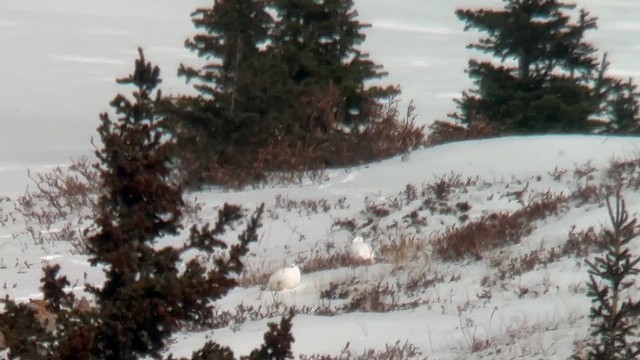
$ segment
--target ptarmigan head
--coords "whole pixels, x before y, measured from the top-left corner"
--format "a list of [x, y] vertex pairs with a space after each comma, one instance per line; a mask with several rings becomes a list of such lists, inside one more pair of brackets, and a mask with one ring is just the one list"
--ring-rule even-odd
[[349, 255], [352, 259], [359, 260], [373, 260], [373, 252], [370, 246], [366, 243], [362, 237], [358, 236], [353, 239], [349, 247], [348, 252], [349, 250]]
[[273, 291], [281, 291], [287, 289], [292, 289], [298, 286], [300, 282], [301, 278], [301, 273], [299, 268], [296, 264], [292, 264], [288, 266], [275, 271], [270, 277], [267, 284], [266, 288]]

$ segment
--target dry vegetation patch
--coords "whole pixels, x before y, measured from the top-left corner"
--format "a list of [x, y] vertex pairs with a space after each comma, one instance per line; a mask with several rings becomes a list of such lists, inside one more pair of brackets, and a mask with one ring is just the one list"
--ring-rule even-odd
[[[26, 233], [36, 245], [60, 241], [66, 241], [71, 243], [76, 253], [84, 253], [86, 237], [90, 232], [98, 211], [97, 202], [103, 190], [102, 182], [99, 176], [97, 165], [90, 162], [88, 158], [82, 157], [75, 160], [67, 167], [58, 166], [49, 171], [33, 175], [29, 173], [32, 187], [27, 190], [13, 202], [13, 210], [9, 212], [0, 212], [0, 225], [11, 220], [14, 224], [20, 220], [24, 223]], [[204, 205], [195, 200], [184, 200], [183, 214], [187, 223], [193, 223], [200, 220], [199, 215]], [[0, 198], [0, 203], [9, 203], [12, 199], [6, 198]]]
[[370, 265], [374, 262], [368, 259], [361, 259], [355, 258], [346, 253], [334, 253], [329, 255], [324, 256], [320, 254], [316, 254], [307, 259], [302, 262], [301, 270], [305, 273], [315, 272], [325, 270], [334, 269], [342, 267], [353, 267]]
[[399, 341], [392, 345], [386, 344], [383, 350], [368, 349], [357, 353], [349, 348], [351, 343], [347, 343], [338, 355], [328, 355], [324, 354], [306, 355], [301, 354], [298, 360], [400, 360], [423, 359], [427, 359], [416, 346], [407, 342], [403, 343]]
[[534, 222], [559, 213], [568, 201], [567, 197], [546, 192], [537, 200], [512, 213], [505, 212], [493, 213], [482, 216], [478, 219], [469, 221], [461, 226], [454, 225], [449, 227], [433, 241], [434, 253], [445, 261], [457, 261], [469, 256], [478, 259], [482, 259], [486, 251], [519, 243], [524, 237], [532, 232], [534, 228]]

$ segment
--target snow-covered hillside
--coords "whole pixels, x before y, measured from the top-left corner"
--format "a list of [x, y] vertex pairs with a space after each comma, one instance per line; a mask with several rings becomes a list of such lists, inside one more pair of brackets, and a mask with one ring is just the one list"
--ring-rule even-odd
[[[189, 195], [204, 205], [200, 218], [212, 221], [218, 205], [228, 202], [244, 205], [248, 213], [263, 201], [267, 207], [259, 243], [253, 245], [240, 286], [219, 302], [219, 330], [179, 334], [169, 350], [185, 357], [209, 338], [230, 346], [238, 353], [244, 355], [261, 342], [267, 322], [275, 320], [291, 306], [301, 313], [294, 318], [295, 354], [339, 353], [348, 342], [352, 353], [407, 342], [429, 359], [510, 358], [565, 358], [573, 352], [574, 343], [588, 337], [590, 300], [586, 295], [587, 273], [584, 254], [575, 249], [577, 239], [596, 234], [609, 223], [602, 199], [594, 196], [602, 184], [612, 183], [611, 162], [628, 162], [638, 158], [640, 139], [625, 137], [576, 136], [531, 136], [454, 143], [417, 151], [406, 158], [395, 158], [361, 167], [328, 171], [322, 182], [229, 192], [214, 189]], [[3, 228], [1, 282], [8, 284], [4, 292], [19, 299], [37, 298], [41, 263], [59, 263], [80, 295], [84, 281], [100, 282], [101, 270], [93, 268], [64, 241], [36, 244], [24, 231], [24, 224], [19, 223]], [[479, 259], [472, 255], [445, 261], [439, 249], [443, 237], [480, 220], [507, 213], [513, 214], [539, 203], [556, 203], [556, 207], [527, 224], [518, 240], [483, 252]], [[264, 287], [271, 272], [295, 262], [303, 271], [298, 287], [273, 292]], [[374, 262], [349, 260], [348, 247], [353, 236], [362, 235], [375, 253]], [[622, 172], [624, 181], [632, 185], [623, 192], [632, 217], [640, 212], [640, 197], [634, 189], [638, 169]], [[159, 245], [176, 244], [180, 237], [163, 239]], [[584, 243], [582, 251], [593, 251]], [[633, 247], [640, 254], [640, 242]]]
[[[565, 246], [570, 236], [593, 227], [597, 233], [603, 226], [608, 226], [606, 209], [601, 201], [583, 201], [578, 194], [583, 189], [609, 182], [609, 163], [636, 159], [640, 146], [640, 139], [586, 136], [540, 136], [507, 138], [451, 144], [414, 152], [407, 161], [397, 158], [359, 168], [330, 171], [324, 183], [226, 193], [210, 192], [196, 195], [207, 204], [219, 204], [224, 201], [240, 202], [251, 209], [263, 201], [268, 208], [263, 237], [249, 261], [252, 275], [266, 274], [296, 259], [304, 269], [328, 259], [328, 264], [303, 274], [301, 283], [296, 289], [273, 293], [256, 285], [239, 288], [221, 302], [221, 311], [239, 312], [238, 304], [281, 314], [286, 306], [295, 306], [311, 313], [294, 319], [295, 354], [327, 353], [338, 354], [348, 341], [353, 352], [408, 341], [415, 345], [430, 359], [505, 358], [567, 358], [573, 350], [574, 343], [588, 336], [588, 313], [591, 301], [585, 296], [587, 275], [583, 257], [568, 255], [556, 260], [546, 259], [547, 251]], [[470, 258], [449, 262], [439, 260], [432, 247], [439, 234], [453, 227], [459, 228], [491, 213], [514, 212], [542, 199], [550, 194], [571, 196], [558, 212], [534, 223], [532, 232], [519, 243], [490, 251], [480, 260]], [[243, 354], [261, 342], [265, 321], [237, 321], [223, 329], [196, 335], [185, 335], [173, 348], [178, 354], [188, 355], [193, 346], [209, 335]], [[347, 254], [349, 241], [354, 235], [363, 235], [378, 254], [375, 264], [351, 267], [335, 265], [336, 254]], [[424, 205], [434, 198], [434, 185], [443, 179], [455, 184], [444, 202], [452, 207], [460, 203], [468, 204], [468, 221], [461, 220], [462, 211], [433, 210]], [[383, 294], [381, 302], [395, 311], [383, 312], [362, 304], [355, 311], [346, 310], [363, 291], [370, 299], [379, 291]], [[624, 194], [631, 214], [640, 212], [640, 197], [631, 189]], [[540, 263], [519, 273], [516, 265], [535, 253]], [[352, 232], [336, 225], [340, 219], [351, 219], [360, 227]], [[407, 195], [407, 183], [418, 189], [416, 198]], [[374, 208], [388, 209], [389, 215], [376, 217]], [[486, 350], [473, 352], [483, 341], [487, 341]], [[314, 209], [313, 202], [329, 204], [326, 208]], [[339, 313], [334, 316], [322, 316], [325, 311]], [[419, 225], [409, 219], [424, 219]], [[640, 243], [636, 242], [636, 249], [640, 254]]]
[[[301, 313], [294, 318], [295, 354], [338, 353], [348, 344], [353, 353], [408, 343], [428, 359], [512, 358], [565, 359], [589, 332], [585, 257], [565, 246], [608, 225], [602, 201], [593, 197], [603, 183], [611, 182], [610, 163], [640, 158], [640, 139], [629, 137], [574, 136], [530, 136], [454, 143], [414, 152], [406, 158], [396, 158], [356, 168], [326, 171], [324, 181], [237, 191], [209, 190], [189, 195], [203, 205], [202, 221], [212, 221], [217, 207], [226, 202], [243, 205], [248, 214], [263, 201], [267, 206], [259, 243], [253, 246], [241, 285], [220, 303], [220, 313], [228, 317], [217, 330], [179, 334], [169, 350], [184, 357], [209, 338], [230, 346], [241, 355], [260, 344], [267, 322], [277, 320], [287, 307], [294, 307]], [[198, 61], [181, 45], [193, 32], [188, 14], [197, 6], [211, 3], [204, 0], [116, 0], [105, 2], [94, 0], [4, 0], [0, 2], [0, 115], [0, 194], [16, 198], [28, 185], [27, 168], [36, 173], [68, 162], [69, 157], [90, 154], [89, 138], [95, 134], [99, 113], [108, 109], [108, 101], [120, 90], [113, 80], [131, 71], [137, 45], [145, 48], [148, 59], [162, 66], [165, 92], [191, 91], [174, 73], [179, 63]], [[452, 12], [458, 7], [497, 5], [499, 0], [360, 0], [355, 2], [363, 21], [372, 22], [365, 48], [390, 72], [389, 82], [402, 85], [404, 102], [415, 98], [420, 123], [428, 123], [455, 109], [452, 99], [470, 84], [463, 71], [471, 54], [464, 46], [477, 35], [465, 33]], [[0, 292], [21, 300], [37, 297], [42, 263], [59, 263], [80, 295], [85, 281], [101, 282], [101, 269], [94, 268], [66, 241], [35, 243], [20, 220], [0, 227]], [[447, 261], [437, 254], [439, 238], [494, 214], [517, 212], [539, 202], [557, 200], [558, 208], [529, 224], [520, 241], [489, 250], [478, 259], [473, 256]], [[636, 0], [587, 0], [578, 2], [600, 18], [600, 29], [588, 35], [602, 51], [609, 51], [614, 74], [636, 77], [640, 48], [633, 43], [640, 33], [636, 20], [640, 5]], [[272, 272], [295, 261], [303, 269], [300, 286], [276, 293], [263, 288]], [[354, 261], [347, 258], [349, 241], [359, 234], [374, 250], [375, 262]], [[632, 186], [623, 192], [632, 217], [640, 212], [640, 197]], [[1, 202], [4, 215], [13, 208], [11, 203]], [[164, 238], [161, 245], [181, 240]], [[634, 243], [635, 252], [640, 254], [640, 244]]]

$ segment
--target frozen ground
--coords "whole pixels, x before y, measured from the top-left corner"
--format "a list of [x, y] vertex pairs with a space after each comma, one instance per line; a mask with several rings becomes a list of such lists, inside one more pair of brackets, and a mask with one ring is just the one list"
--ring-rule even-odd
[[[206, 204], [202, 216], [207, 220], [225, 200], [252, 209], [264, 200], [270, 210], [264, 221], [263, 238], [249, 259], [251, 275], [257, 278], [293, 260], [305, 263], [342, 252], [353, 234], [332, 225], [339, 219], [353, 219], [361, 228], [353, 233], [365, 236], [381, 256], [375, 264], [305, 272], [300, 287], [274, 295], [248, 280], [220, 304], [221, 311], [236, 312], [238, 304], [263, 308], [257, 317], [281, 313], [285, 306], [306, 307], [308, 314], [294, 318], [295, 354], [338, 353], [348, 341], [354, 351], [408, 341], [431, 359], [500, 358], [567, 358], [575, 342], [588, 334], [585, 259], [568, 256], [504, 279], [495, 280], [503, 269], [500, 265], [541, 248], [549, 249], [564, 244], [573, 225], [578, 230], [606, 225], [605, 211], [601, 204], [572, 202], [562, 213], [535, 223], [535, 230], [519, 244], [494, 251], [482, 260], [442, 262], [430, 253], [432, 239], [453, 224], [460, 226], [459, 213], [442, 214], [419, 208], [430, 192], [411, 201], [401, 195], [407, 184], [415, 185], [419, 193], [450, 173], [477, 180], [454, 190], [448, 203], [468, 202], [470, 220], [495, 211], [516, 211], [545, 191], [567, 194], [588, 184], [596, 186], [606, 179], [604, 171], [614, 156], [625, 159], [635, 158], [640, 148], [639, 139], [618, 137], [548, 136], [500, 139], [454, 144], [414, 152], [406, 162], [398, 158], [360, 168], [330, 171], [324, 183], [231, 192], [212, 191], [193, 195]], [[26, 168], [36, 172], [67, 162], [70, 157], [89, 153], [100, 111], [108, 110], [108, 102], [120, 90], [112, 80], [130, 72], [137, 45], [143, 46], [149, 59], [163, 67], [164, 92], [190, 91], [175, 74], [178, 63], [197, 61], [181, 44], [193, 31], [188, 14], [196, 6], [210, 1], [135, 0], [91, 1], [4, 0], [0, 2], [0, 120], [0, 193], [16, 197], [27, 185]], [[362, 21], [373, 22], [365, 47], [390, 72], [389, 82], [402, 85], [404, 100], [415, 99], [421, 123], [428, 123], [455, 109], [451, 98], [470, 85], [463, 71], [471, 54], [463, 47], [477, 35], [464, 33], [453, 12], [457, 6], [487, 6], [500, 1], [400, 0], [356, 0]], [[64, 242], [36, 245], [24, 232], [24, 223], [0, 228], [0, 284], [7, 284], [2, 292], [21, 299], [36, 297], [42, 261], [60, 262], [81, 292], [83, 280], [100, 281], [100, 270], [92, 268]], [[601, 50], [609, 52], [615, 74], [636, 76], [640, 47], [634, 42], [640, 33], [636, 20], [640, 7], [636, 0], [591, 0], [578, 2], [600, 18], [600, 29], [588, 35]], [[260, 342], [268, 320], [244, 321], [240, 318], [216, 331], [179, 335], [171, 351], [186, 356], [209, 336], [244, 354]], [[361, 292], [387, 288], [384, 302], [395, 311], [379, 312], [339, 310]], [[388, 247], [403, 236], [415, 236], [424, 247], [414, 257], [402, 253], [390, 258]], [[328, 299], [325, 292], [332, 282], [349, 291], [347, 299]], [[379, 207], [388, 208], [390, 214], [367, 224], [367, 211]], [[409, 225], [406, 216], [415, 210], [427, 220], [424, 226]], [[640, 210], [639, 196], [630, 190], [626, 195], [632, 214]], [[588, 167], [596, 168], [592, 179], [579, 176]], [[329, 309], [339, 315], [319, 317], [319, 309]], [[408, 291], [406, 286], [422, 278], [418, 290]], [[487, 347], [473, 352], [478, 343]], [[322, 210], [323, 198], [330, 210]], [[526, 188], [521, 198], [513, 195]]]

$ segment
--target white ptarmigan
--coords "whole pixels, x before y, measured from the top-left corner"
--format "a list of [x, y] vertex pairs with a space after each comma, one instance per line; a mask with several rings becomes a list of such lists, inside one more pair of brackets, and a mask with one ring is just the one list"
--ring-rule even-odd
[[366, 243], [362, 237], [358, 236], [353, 239], [348, 249], [349, 255], [352, 259], [359, 260], [373, 260], [373, 252], [370, 246]]
[[301, 277], [301, 273], [299, 267], [295, 263], [284, 268], [278, 270], [273, 273], [268, 280], [266, 288], [273, 291], [279, 291], [287, 289], [292, 289], [298, 286], [300, 282]]

